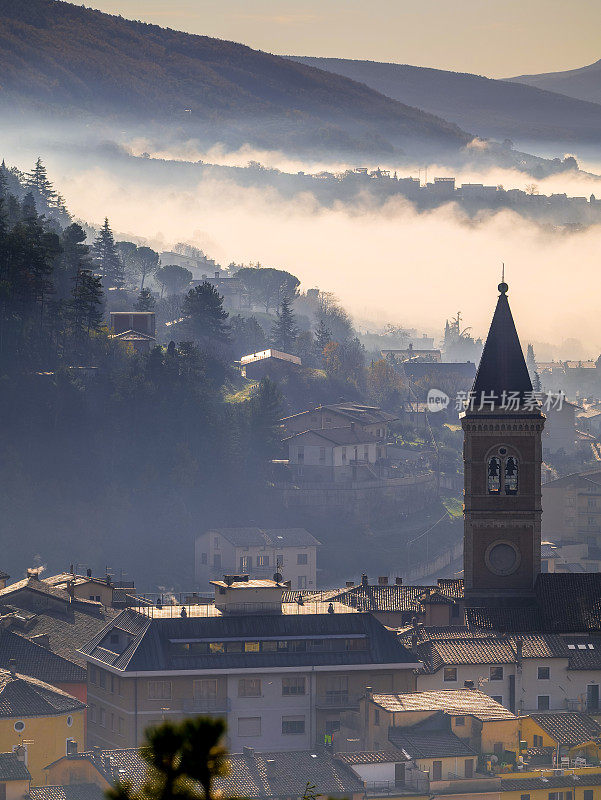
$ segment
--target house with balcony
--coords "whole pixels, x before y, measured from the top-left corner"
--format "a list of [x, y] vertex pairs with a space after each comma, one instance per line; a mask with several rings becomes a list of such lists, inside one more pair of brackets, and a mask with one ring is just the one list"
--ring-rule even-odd
[[340, 613], [339, 605], [324, 613], [307, 613], [298, 605], [296, 613], [282, 613], [283, 585], [270, 580], [253, 581], [243, 576], [228, 576], [216, 585], [216, 605], [208, 615], [206, 606], [189, 607], [173, 617], [165, 607], [148, 607], [141, 613], [127, 608], [81, 649], [88, 663], [88, 747], [136, 747], [142, 744], [145, 728], [164, 719], [178, 720], [193, 714], [211, 714], [227, 718], [229, 751], [236, 752], [247, 746], [262, 750], [292, 751], [309, 749], [335, 740], [343, 712], [357, 708], [367, 686], [398, 692], [411, 691], [415, 684], [414, 670], [420, 665], [394, 634], [367, 613]]
[[344, 403], [322, 405], [310, 410], [301, 412], [279, 420], [285, 436], [289, 436], [309, 430], [326, 429], [354, 426], [374, 439], [381, 443], [385, 443], [388, 437], [390, 425], [398, 419], [397, 415], [384, 411], [377, 407], [354, 402], [342, 402]]
[[374, 437], [352, 423], [349, 427], [344, 427], [310, 430], [294, 434], [284, 439], [284, 444], [288, 450], [288, 461], [290, 472], [294, 478], [303, 481], [319, 483], [341, 483], [365, 480], [378, 480], [381, 476], [378, 462], [386, 458], [386, 445], [380, 442]]
[[225, 574], [245, 574], [252, 578], [272, 578], [275, 573], [281, 574], [284, 580], [289, 581], [292, 589], [315, 590], [317, 586], [317, 550], [321, 543], [304, 528], [272, 529], [253, 527], [211, 529], [200, 535], [195, 541], [195, 581], [200, 589], [208, 588], [209, 581], [220, 578]]

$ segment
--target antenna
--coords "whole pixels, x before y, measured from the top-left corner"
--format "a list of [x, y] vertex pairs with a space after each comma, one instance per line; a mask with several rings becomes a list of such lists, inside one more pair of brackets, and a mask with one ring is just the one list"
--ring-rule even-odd
[[504, 262], [502, 262], [502, 280], [503, 284], [505, 282], [504, 273]]

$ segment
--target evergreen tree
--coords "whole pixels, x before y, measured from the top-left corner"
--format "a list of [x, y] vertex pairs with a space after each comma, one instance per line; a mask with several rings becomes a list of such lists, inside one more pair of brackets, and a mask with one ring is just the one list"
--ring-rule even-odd
[[227, 324], [228, 314], [223, 308], [223, 298], [211, 283], [205, 281], [200, 285], [190, 290], [184, 298], [183, 311], [188, 320], [190, 331], [197, 340], [211, 340], [215, 342], [225, 344], [229, 343], [229, 328]]
[[140, 291], [134, 307], [137, 311], [153, 311], [156, 305], [156, 301], [150, 289], [145, 288]]
[[85, 333], [88, 337], [91, 332], [99, 329], [102, 318], [103, 291], [101, 279], [88, 270], [80, 269], [77, 274], [69, 305], [71, 326], [74, 333], [80, 337]]
[[315, 331], [315, 345], [317, 358], [321, 360], [323, 356], [324, 349], [328, 343], [332, 340], [331, 334], [324, 320], [320, 319]]
[[104, 285], [108, 287], [122, 287], [124, 282], [123, 267], [116, 248], [112, 232], [107, 217], [94, 242], [93, 249], [94, 256], [99, 266]]
[[137, 248], [134, 260], [134, 269], [137, 271], [141, 278], [140, 290], [144, 290], [144, 283], [146, 278], [155, 273], [159, 265], [159, 256], [157, 252], [146, 246], [142, 246]]
[[46, 168], [39, 156], [32, 171], [25, 176], [25, 187], [38, 195], [43, 202], [46, 208], [50, 208], [56, 197], [56, 194], [52, 185], [48, 178]]
[[250, 401], [251, 440], [252, 444], [251, 451], [252, 457], [257, 460], [257, 468], [262, 469], [267, 462], [274, 457], [277, 452], [280, 440], [279, 431], [279, 423], [282, 401], [282, 396], [276, 384], [268, 378], [262, 378]]
[[294, 344], [298, 334], [295, 323], [295, 316], [292, 310], [292, 306], [291, 301], [288, 296], [284, 296], [277, 312], [277, 318], [272, 328], [271, 336], [274, 346], [283, 351], [291, 354], [294, 348]]
[[529, 372], [532, 380], [533, 375], [536, 371], [537, 367], [533, 345], [529, 343], [527, 346], [526, 363]]
[[90, 248], [85, 244], [86, 234], [79, 224], [73, 223], [63, 230], [60, 239], [62, 251], [54, 272], [54, 287], [56, 295], [60, 300], [69, 296], [73, 286], [73, 282], [76, 278], [80, 269], [91, 270]]

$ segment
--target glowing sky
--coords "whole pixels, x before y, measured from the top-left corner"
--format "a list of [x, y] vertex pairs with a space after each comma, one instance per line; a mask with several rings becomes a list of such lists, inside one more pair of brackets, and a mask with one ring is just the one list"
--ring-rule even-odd
[[395, 62], [477, 73], [495, 77], [577, 68], [601, 59], [599, 32], [601, 25], [601, 2], [595, 0], [505, 0], [345, 0], [92, 0], [92, 6], [101, 10], [178, 29], [237, 41], [273, 53], [353, 58]]

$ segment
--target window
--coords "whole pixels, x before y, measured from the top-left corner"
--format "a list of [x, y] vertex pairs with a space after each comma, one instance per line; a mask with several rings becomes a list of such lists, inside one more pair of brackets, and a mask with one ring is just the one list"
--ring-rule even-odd
[[238, 680], [238, 697], [257, 697], [261, 696], [261, 680], [253, 678], [244, 678]]
[[305, 695], [306, 687], [305, 677], [296, 677], [284, 677], [282, 680], [282, 696]]
[[304, 447], [298, 445], [297, 450], [297, 463], [300, 464], [304, 464]]
[[222, 564], [221, 554], [216, 552], [213, 556], [213, 567], [219, 569], [221, 568]]
[[240, 569], [242, 573], [247, 573], [251, 571], [252, 565], [252, 558], [249, 556], [241, 556], [240, 559]]
[[306, 589], [307, 587], [307, 576], [301, 575], [299, 576], [298, 577], [298, 587], [296, 588], [302, 589]]
[[267, 555], [261, 555], [257, 556], [257, 566], [260, 567], [265, 567], [269, 566], [269, 556]]
[[113, 693], [115, 692], [115, 676], [111, 674], [110, 677], [110, 692]]
[[98, 671], [96, 667], [91, 665], [89, 671], [89, 675], [90, 683], [95, 684], [96, 684], [98, 679], [97, 674], [98, 676]]
[[99, 707], [99, 724], [101, 727], [105, 727], [106, 721], [106, 716], [105, 709], [101, 707]]
[[282, 717], [282, 735], [301, 735], [305, 733], [305, 718], [302, 716], [290, 717]]
[[380, 713], [378, 708], [374, 708], [374, 724], [377, 726], [381, 725], [380, 724]]
[[434, 760], [432, 767], [432, 781], [440, 781], [442, 778], [442, 761], [438, 760]]
[[505, 462], [505, 495], [516, 495], [518, 491], [518, 464], [517, 459], [510, 455]]
[[524, 794], [521, 794], [520, 800], [530, 800], [530, 794], [528, 793]]
[[220, 653], [224, 652], [224, 642], [209, 642], [209, 651], [211, 654]]
[[219, 549], [219, 537], [214, 537], [214, 549]]
[[90, 704], [89, 709], [89, 716], [90, 722], [95, 723], [96, 723], [97, 719], [96, 710], [96, 705], [94, 704]]
[[171, 681], [161, 680], [148, 680], [148, 699], [171, 699]]
[[217, 679], [198, 679], [193, 681], [193, 695], [194, 699], [209, 700], [214, 700], [217, 696]]
[[25, 725], [23, 721], [18, 721], [14, 723], [14, 730], [19, 733], [23, 731], [25, 729]]
[[343, 446], [341, 455], [342, 461], [342, 463], [345, 464], [347, 460], [347, 450], [345, 446], [344, 448]]
[[106, 686], [106, 675], [104, 671], [102, 670], [98, 670], [99, 684], [100, 688], [105, 688]]
[[201, 554], [201, 564], [206, 565], [207, 563], [207, 554], [208, 553], [204, 552], [202, 553]]
[[456, 717], [455, 718], [455, 725], [458, 726], [465, 726], [465, 717], [463, 716], [458, 716]]
[[324, 447], [320, 447], [319, 456], [319, 460], [320, 464], [325, 464], [326, 462], [326, 448]]
[[490, 681], [499, 681], [503, 680], [504, 675], [504, 671], [502, 666], [490, 666], [490, 675], [489, 677]]
[[244, 644], [244, 651], [248, 653], [249, 652], [253, 653], [260, 652], [260, 642], [256, 641], [245, 641]]
[[304, 553], [301, 553], [297, 554], [297, 564], [300, 565], [306, 565], [308, 562], [308, 554]]
[[238, 717], [238, 735], [242, 737], [261, 736], [261, 717]]
[[445, 682], [453, 682], [457, 681], [457, 667], [444, 667], [444, 673], [443, 678]]
[[364, 460], [369, 460], [369, 448], [368, 446], [364, 446]]
[[538, 669], [538, 679], [541, 680], [549, 680], [550, 678], [550, 669], [551, 668], [542, 666], [544, 667], [539, 666]]
[[583, 793], [583, 800], [593, 800], [593, 790], [591, 789], [585, 789]]
[[115, 721], [115, 717], [114, 713], [111, 713], [110, 716], [111, 725], [110, 726], [112, 731], [115, 731], [116, 729]]
[[544, 711], [549, 710], [550, 704], [550, 697], [547, 695], [540, 695], [537, 699], [537, 706], [538, 710]]
[[536, 747], [542, 747], [543, 745], [543, 736], [538, 735], [534, 734], [533, 737], [533, 746]]
[[500, 458], [495, 456], [490, 459], [488, 463], [488, 494], [500, 494], [500, 486], [501, 464]]
[[118, 731], [119, 735], [123, 735], [124, 729], [124, 719], [120, 717], [118, 719]]

